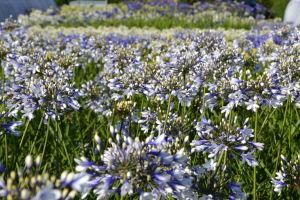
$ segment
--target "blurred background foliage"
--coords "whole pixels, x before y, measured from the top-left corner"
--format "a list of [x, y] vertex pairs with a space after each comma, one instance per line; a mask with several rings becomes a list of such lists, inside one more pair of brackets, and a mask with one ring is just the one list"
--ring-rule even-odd
[[[278, 17], [283, 18], [285, 10], [286, 7], [290, 0], [244, 0], [243, 3], [244, 2], [253, 6], [257, 3], [259, 3], [266, 7], [268, 9], [273, 9], [275, 12], [275, 17]], [[65, 4], [69, 4], [70, 1], [73, 1], [71, 0], [55, 0], [56, 4], [59, 6], [61, 6]], [[192, 4], [198, 1], [200, 1], [198, 0], [180, 0], [181, 2], [190, 3]], [[108, 3], [118, 3], [124, 1], [122, 0], [108, 0]], [[200, 0], [201, 1], [209, 1], [211, 0]], [[238, 0], [238, 2], [242, 2], [242, 1], [243, 0]], [[212, 0], [211, 1], [215, 1], [216, 0]], [[227, 0], [222, 0], [225, 1]]]

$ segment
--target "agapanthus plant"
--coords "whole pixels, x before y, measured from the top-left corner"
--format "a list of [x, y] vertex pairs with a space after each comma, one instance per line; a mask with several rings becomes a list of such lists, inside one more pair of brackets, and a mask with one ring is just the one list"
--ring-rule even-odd
[[205, 163], [201, 166], [197, 165], [191, 168], [191, 176], [194, 176], [195, 180], [194, 181], [194, 188], [193, 195], [195, 199], [203, 200], [218, 199], [227, 199], [227, 198], [235, 200], [236, 199], [245, 199], [249, 196], [241, 190], [242, 183], [234, 183], [235, 180], [228, 176], [228, 172], [225, 165], [220, 166], [212, 159], [208, 159], [210, 160], [205, 159]]
[[190, 145], [195, 147], [191, 151], [209, 153], [208, 158], [217, 158], [223, 153], [221, 152], [227, 151], [230, 158], [239, 157], [243, 164], [247, 163], [250, 166], [258, 166], [259, 162], [255, 160], [255, 151], [264, 149], [264, 144], [257, 142], [251, 142], [249, 139], [255, 136], [252, 133], [255, 131], [249, 127], [251, 126], [246, 126], [248, 120], [247, 118], [243, 124], [244, 127], [242, 128], [236, 126], [237, 117], [234, 118], [233, 126], [223, 119], [219, 126], [213, 124], [211, 120], [207, 120], [205, 117], [201, 116], [201, 122], [197, 122], [196, 127], [197, 133], [201, 140], [193, 140]]
[[[94, 188], [93, 192], [98, 195], [97, 199], [106, 198], [116, 193], [120, 193], [123, 198], [126, 194], [133, 195], [139, 195], [144, 198], [147, 196], [153, 198], [157, 198], [161, 197], [168, 198], [168, 194], [173, 194], [182, 192], [188, 190], [192, 185], [192, 180], [189, 176], [185, 176], [185, 168], [187, 165], [188, 159], [186, 150], [178, 142], [173, 145], [165, 142], [165, 135], [163, 134], [154, 139], [152, 135], [142, 142], [136, 137], [134, 141], [131, 137], [124, 137], [124, 141], [120, 139], [118, 134], [115, 142], [110, 142], [111, 147], [104, 151], [100, 162], [90, 161], [83, 156], [80, 160], [76, 159], [75, 161], [79, 164], [76, 168], [77, 171], [84, 172], [86, 171], [94, 177], [86, 184], [92, 188]], [[96, 136], [96, 141], [100, 141], [98, 136]]]
[[280, 194], [281, 196], [282, 190], [291, 190], [293, 194], [300, 186], [300, 154], [296, 160], [292, 160], [288, 161], [282, 154], [281, 157], [283, 161], [281, 161], [281, 169], [278, 173], [277, 171], [275, 179], [271, 177], [271, 183], [273, 184], [274, 190], [274, 191], [278, 193], [278, 197]]
[[98, 82], [100, 81], [94, 81], [90, 80], [82, 85], [82, 89], [81, 89], [79, 94], [84, 98], [87, 98], [87, 101], [85, 103], [85, 107], [92, 110], [96, 113], [100, 113], [100, 116], [110, 116], [112, 113], [113, 107], [112, 102], [113, 104], [113, 101], [109, 96], [107, 91], [103, 85]]

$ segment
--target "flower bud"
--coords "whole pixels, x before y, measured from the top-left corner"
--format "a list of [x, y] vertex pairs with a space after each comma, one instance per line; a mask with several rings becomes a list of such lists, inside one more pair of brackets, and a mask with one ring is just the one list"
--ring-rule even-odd
[[65, 198], [68, 194], [69, 193], [69, 189], [65, 188], [62, 193], [62, 198], [65, 199]]
[[74, 176], [74, 172], [71, 172], [67, 175], [66, 180], [66, 184], [68, 184], [72, 181]]
[[127, 175], [128, 180], [131, 176], [132, 175], [130, 171], [129, 172], [128, 170]]
[[134, 144], [133, 143], [133, 141], [131, 137], [128, 137], [127, 140], [130, 145]]
[[74, 190], [73, 190], [69, 193], [68, 198], [68, 199], [72, 199], [76, 196], [77, 192]]
[[184, 144], [189, 140], [189, 136], [186, 136], [183, 143]]
[[101, 138], [97, 135], [95, 135], [95, 139], [98, 144], [101, 145], [102, 141], [101, 143]]
[[16, 172], [15, 171], [11, 171], [10, 176], [10, 177], [13, 181], [16, 177]]
[[114, 137], [115, 130], [113, 126], [110, 126], [110, 132], [113, 137]]
[[29, 189], [23, 189], [21, 192], [21, 198], [22, 200], [26, 200], [29, 199], [30, 193], [28, 190]]
[[125, 149], [127, 145], [125, 144], [127, 143], [123, 142], [122, 147], [124, 149]]
[[41, 163], [41, 156], [39, 154], [36, 158], [36, 167], [39, 167]]
[[68, 174], [68, 171], [63, 171], [60, 178], [61, 182], [64, 182]]
[[25, 159], [25, 164], [27, 169], [30, 170], [32, 166], [33, 162], [33, 159], [31, 155], [27, 155]]
[[101, 152], [101, 147], [98, 143], [96, 147], [99, 152]]
[[120, 135], [118, 134], [117, 133], [116, 138], [119, 145], [120, 143]]

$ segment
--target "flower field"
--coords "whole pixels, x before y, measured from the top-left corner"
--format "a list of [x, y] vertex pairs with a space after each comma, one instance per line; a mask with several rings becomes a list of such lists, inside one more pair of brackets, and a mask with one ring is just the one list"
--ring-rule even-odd
[[299, 132], [300, 116], [300, 33], [297, 28], [279, 23], [279, 19], [263, 21], [269, 11], [259, 5], [254, 8], [241, 3], [200, 3], [193, 5], [174, 3], [154, 5], [127, 2], [102, 8], [96, 7], [64, 6], [58, 10], [39, 11], [35, 10], [28, 15], [19, 15], [19, 21], [8, 19], [0, 26], [1, 102], [0, 195], [2, 199], [13, 200], [108, 199], [131, 200], [152, 200], [177, 199], [181, 200], [260, 199], [300, 199], [300, 137]]

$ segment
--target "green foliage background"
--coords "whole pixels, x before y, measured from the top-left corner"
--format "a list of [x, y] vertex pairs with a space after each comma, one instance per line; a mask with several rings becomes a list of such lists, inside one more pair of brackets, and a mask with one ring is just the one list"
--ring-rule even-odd
[[[285, 10], [285, 9], [287, 5], [290, 0], [257, 0], [257, 2], [263, 5], [268, 9], [274, 9], [275, 11], [275, 16], [278, 17], [283, 18]], [[69, 4], [70, 1], [73, 1], [71, 0], [55, 0], [55, 1], [58, 6], [62, 6], [64, 4]], [[108, 0], [108, 3], [118, 3], [124, 1], [122, 0]], [[194, 3], [198, 0], [180, 0], [183, 2], [190, 3]], [[202, 1], [204, 0], [200, 0]]]

